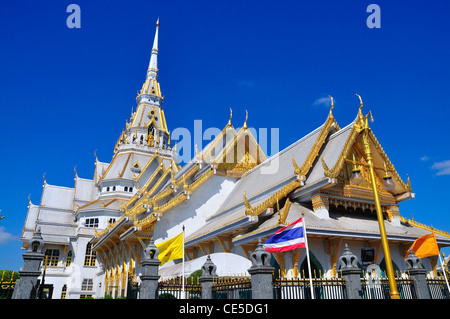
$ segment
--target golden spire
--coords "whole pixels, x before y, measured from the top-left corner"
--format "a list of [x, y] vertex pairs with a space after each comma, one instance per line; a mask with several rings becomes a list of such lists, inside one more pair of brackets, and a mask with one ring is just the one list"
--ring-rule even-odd
[[200, 159], [200, 155], [198, 149], [197, 144], [195, 144], [195, 148], [196, 158], [199, 159]]
[[332, 177], [331, 171], [330, 170], [323, 158], [323, 154], [321, 157], [322, 164], [324, 171], [324, 176], [327, 177]]
[[246, 209], [246, 214], [247, 214], [251, 213], [253, 209], [249, 202], [248, 201], [247, 197], [246, 196], [246, 192], [244, 192], [244, 197], [243, 195], [244, 201], [244, 202]]
[[360, 111], [363, 106], [363, 104], [362, 99], [360, 95], [356, 94], [356, 97], [357, 95], [360, 101]]
[[299, 166], [298, 165], [295, 160], [294, 155], [292, 155], [292, 160], [294, 168], [294, 173], [298, 175], [302, 174], [301, 173], [301, 170]]
[[409, 175], [407, 173], [407, 184], [406, 186], [408, 191], [411, 192], [412, 192], [411, 183]]
[[230, 107], [230, 116], [227, 126], [232, 126], [231, 119], [232, 121], [232, 110]]
[[362, 109], [363, 105], [362, 99], [360, 95], [356, 94], [356, 97], [357, 95], [360, 101], [360, 105], [358, 113], [358, 115], [361, 119], [362, 118], [364, 117], [362, 113]]
[[248, 117], [248, 113], [246, 109], [246, 116], [245, 121], [243, 127], [244, 130], [248, 129], [247, 123]]
[[329, 96], [331, 100], [331, 105], [330, 109], [329, 114], [332, 115], [332, 111], [334, 107], [334, 101], [332, 96], [330, 94]]

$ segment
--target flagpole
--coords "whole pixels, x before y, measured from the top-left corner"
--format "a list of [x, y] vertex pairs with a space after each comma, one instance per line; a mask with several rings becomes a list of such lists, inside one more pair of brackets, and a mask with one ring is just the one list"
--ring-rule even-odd
[[304, 236], [305, 240], [305, 244], [307, 259], [309, 275], [310, 286], [311, 294], [312, 299], [315, 299], [313, 286], [311, 269], [310, 262], [309, 251], [307, 237], [306, 230], [306, 226], [304, 220], [304, 213], [302, 210], [302, 220]]
[[445, 265], [444, 264], [440, 253], [439, 252], [439, 257], [441, 264], [442, 269], [446, 282], [448, 290], [450, 291], [450, 286], [447, 278]]
[[183, 240], [182, 257], [182, 299], [185, 299], [185, 249], [184, 245], [185, 246], [184, 242], [185, 238], [185, 227], [183, 224], [182, 228], [183, 232]]

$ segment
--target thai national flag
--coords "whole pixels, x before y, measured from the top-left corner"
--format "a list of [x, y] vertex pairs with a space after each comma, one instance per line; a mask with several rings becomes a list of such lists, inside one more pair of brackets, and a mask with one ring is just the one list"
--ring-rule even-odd
[[305, 237], [303, 225], [301, 218], [296, 221], [285, 227], [279, 230], [263, 244], [263, 246], [267, 252], [279, 252], [292, 250], [298, 248], [305, 248]]

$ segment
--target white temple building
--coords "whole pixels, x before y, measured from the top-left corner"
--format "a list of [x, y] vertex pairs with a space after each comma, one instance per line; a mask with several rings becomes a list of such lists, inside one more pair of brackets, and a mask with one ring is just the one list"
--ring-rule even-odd
[[[354, 121], [341, 128], [334, 117], [331, 109], [323, 125], [302, 137], [274, 156], [267, 158], [246, 123], [236, 132], [231, 117], [225, 121], [223, 131], [204, 148], [196, 151], [194, 158], [182, 167], [177, 162], [177, 147], [172, 143], [163, 108], [163, 98], [158, 80], [158, 20], [146, 79], [136, 99], [137, 106], [118, 139], [110, 163], [96, 160], [92, 179], [81, 178], [75, 171], [74, 188], [49, 185], [45, 179], [40, 204], [30, 202], [21, 240], [25, 249], [35, 230], [39, 229], [45, 242], [45, 284], [51, 286], [52, 298], [80, 299], [85, 297], [126, 296], [129, 283], [138, 283], [143, 250], [152, 238], [157, 243], [180, 234], [182, 224], [186, 227], [185, 250], [187, 274], [200, 268], [207, 255], [211, 255], [219, 274], [244, 273], [250, 266], [248, 254], [254, 250], [258, 241], [267, 239], [279, 229], [304, 215], [314, 270], [324, 276], [337, 276], [336, 262], [346, 242], [355, 254], [365, 247], [375, 247], [375, 262], [383, 272], [383, 253], [368, 172], [360, 168], [365, 181], [358, 185], [351, 184], [352, 164], [348, 159], [360, 162], [366, 161], [357, 127], [364, 119], [361, 104]], [[402, 217], [399, 203], [414, 197], [409, 179], [404, 183], [373, 133], [370, 138], [381, 204], [385, 217], [385, 224], [395, 270], [404, 270], [403, 258], [411, 243], [419, 237], [434, 231], [440, 247], [450, 245], [450, 234]], [[288, 274], [304, 270], [305, 251], [298, 251], [274, 254], [274, 266]], [[180, 263], [173, 261], [160, 268], [160, 275], [170, 277], [181, 273]], [[396, 186], [389, 191], [382, 188], [387, 173]], [[436, 267], [436, 260], [430, 258], [424, 263], [430, 272]]]

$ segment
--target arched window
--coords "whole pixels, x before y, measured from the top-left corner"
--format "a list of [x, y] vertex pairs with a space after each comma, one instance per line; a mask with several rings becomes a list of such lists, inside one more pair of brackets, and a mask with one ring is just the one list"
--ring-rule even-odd
[[129, 187], [129, 192], [132, 192], [133, 191], [133, 187]]
[[113, 186], [112, 190], [115, 191], [116, 190], [116, 186]]
[[128, 187], [126, 185], [124, 188], [124, 191], [128, 192], [126, 191], [128, 191]]
[[108, 193], [110, 191], [110, 187], [107, 187], [106, 190]]
[[[324, 275], [324, 271], [322, 266], [315, 256], [311, 251], [309, 251], [311, 266], [311, 270], [313, 278], [318, 276], [319, 278], [320, 274]], [[303, 273], [305, 277], [305, 278], [309, 278], [309, 273], [306, 254], [305, 253], [304, 259], [301, 265], [300, 269], [300, 273], [303, 278]]]
[[[379, 266], [382, 272], [382, 274], [383, 278], [387, 278], [387, 272], [386, 265], [384, 257]], [[394, 274], [396, 277], [398, 273], [400, 275], [401, 272], [398, 266], [392, 261], [393, 268]]]

